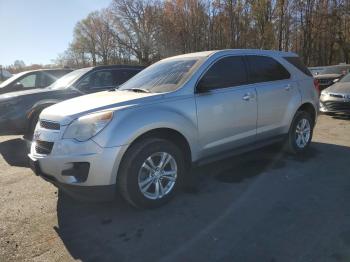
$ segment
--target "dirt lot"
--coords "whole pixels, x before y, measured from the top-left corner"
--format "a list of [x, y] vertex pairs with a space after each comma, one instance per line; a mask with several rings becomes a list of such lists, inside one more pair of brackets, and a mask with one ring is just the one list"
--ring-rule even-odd
[[312, 146], [308, 153], [302, 157], [293, 157], [280, 153], [278, 145], [203, 167], [194, 172], [196, 183], [186, 186], [170, 204], [157, 210], [138, 211], [130, 207], [119, 198], [113, 202], [98, 204], [77, 202], [64, 195], [53, 186], [34, 175], [27, 166], [25, 143], [18, 137], [0, 137], [0, 261], [68, 261], [72, 260], [91, 261], [265, 261], [350, 261], [350, 119], [321, 116], [316, 128]]

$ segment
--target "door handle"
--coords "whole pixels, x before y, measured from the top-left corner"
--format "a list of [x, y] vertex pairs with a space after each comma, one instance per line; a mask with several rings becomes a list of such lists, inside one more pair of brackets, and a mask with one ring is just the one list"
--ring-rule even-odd
[[288, 91], [291, 89], [291, 85], [289, 84], [285, 86], [285, 90]]
[[246, 93], [242, 98], [243, 100], [248, 101], [250, 100], [251, 96], [251, 94], [250, 93]]

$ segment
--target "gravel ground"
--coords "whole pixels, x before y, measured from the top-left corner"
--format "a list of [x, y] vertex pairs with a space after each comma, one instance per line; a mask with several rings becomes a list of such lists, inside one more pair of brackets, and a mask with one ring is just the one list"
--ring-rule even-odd
[[155, 210], [138, 211], [130, 207], [120, 198], [108, 203], [84, 203], [73, 200], [31, 172], [27, 164], [25, 142], [15, 136], [0, 137], [0, 261], [163, 261], [264, 261], [268, 262], [287, 261], [350, 261], [350, 118], [320, 116], [310, 150], [302, 158], [283, 154], [277, 145], [202, 167], [193, 172], [194, 182], [184, 188], [170, 204]]

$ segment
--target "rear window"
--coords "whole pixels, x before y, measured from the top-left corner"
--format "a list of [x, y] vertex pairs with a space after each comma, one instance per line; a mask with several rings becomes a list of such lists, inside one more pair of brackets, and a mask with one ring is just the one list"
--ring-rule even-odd
[[310, 71], [299, 58], [300, 57], [284, 57], [285, 61], [286, 60], [294, 66], [305, 74], [312, 77], [313, 76], [311, 72]]
[[247, 63], [248, 61], [250, 71], [249, 76], [249, 82], [253, 83], [264, 82], [274, 81], [288, 79], [290, 78], [290, 73], [278, 62], [274, 59], [270, 57], [264, 56], [257, 56], [253, 55], [251, 56], [247, 56]]

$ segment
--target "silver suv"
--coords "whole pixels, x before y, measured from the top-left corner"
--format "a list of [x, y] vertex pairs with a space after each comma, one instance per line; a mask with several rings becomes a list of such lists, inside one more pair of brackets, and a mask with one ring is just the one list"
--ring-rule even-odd
[[154, 64], [136, 75], [117, 90], [107, 91], [75, 98], [49, 107], [42, 112], [35, 132], [30, 154], [31, 166], [35, 173], [72, 195], [79, 196], [104, 198], [111, 195], [118, 189], [124, 198], [134, 206], [144, 208], [156, 207], [165, 203], [173, 196], [192, 164], [202, 164], [212, 160], [225, 157], [276, 142], [284, 140], [289, 151], [295, 153], [303, 152], [310, 144], [318, 111], [318, 90], [310, 72], [302, 64], [294, 53], [256, 50], [223, 50], [189, 54], [168, 58]]

